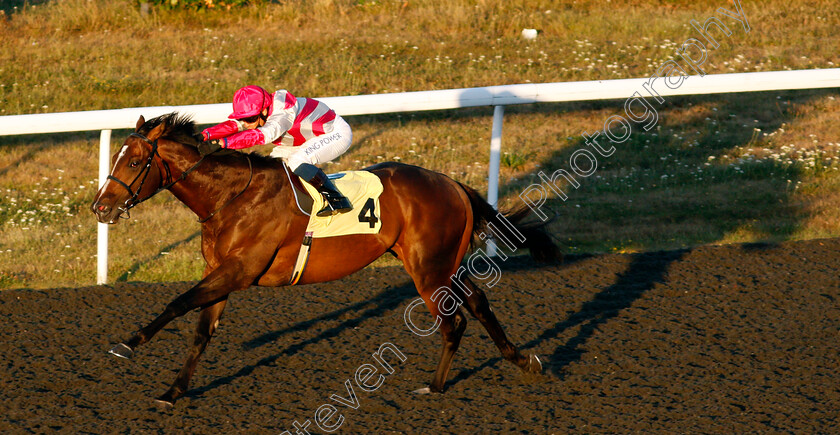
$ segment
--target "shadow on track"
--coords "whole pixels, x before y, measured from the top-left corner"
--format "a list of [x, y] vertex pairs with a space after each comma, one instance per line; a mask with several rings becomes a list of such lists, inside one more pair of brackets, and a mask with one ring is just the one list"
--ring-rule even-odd
[[628, 308], [647, 291], [653, 288], [656, 283], [666, 283], [668, 269], [671, 264], [681, 259], [690, 250], [677, 250], [634, 254], [627, 270], [619, 276], [615, 283], [600, 292], [590, 301], [584, 304], [578, 312], [559, 322], [524, 347], [536, 346], [540, 343], [557, 337], [568, 329], [580, 326], [579, 333], [564, 344], [557, 348], [546, 363], [547, 368], [554, 375], [562, 379], [564, 375], [564, 368], [580, 359], [584, 352], [581, 348], [595, 333], [599, 327], [620, 314], [622, 310]]
[[[626, 271], [619, 275], [616, 282], [598, 293], [578, 311], [565, 319], [561, 320], [534, 339], [522, 345], [521, 350], [532, 349], [547, 341], [556, 340], [564, 331], [580, 326], [579, 332], [565, 343], [557, 347], [552, 354], [543, 363], [545, 372], [562, 380], [564, 376], [564, 369], [580, 359], [584, 352], [582, 348], [593, 336], [599, 327], [618, 315], [623, 310], [629, 307], [647, 291], [653, 288], [656, 283], [665, 283], [667, 279], [667, 272], [670, 265], [685, 256], [690, 249], [631, 254], [632, 260]], [[493, 366], [504, 359], [495, 357], [476, 367], [462, 371], [450, 381], [450, 386], [466, 379], [485, 368]], [[572, 257], [571, 262], [581, 261]]]
[[273, 342], [290, 333], [305, 331], [325, 321], [335, 321], [343, 318], [350, 313], [355, 313], [351, 318], [310, 338], [290, 344], [285, 348], [281, 349], [271, 356], [265, 357], [254, 363], [243, 367], [235, 373], [215, 380], [204, 386], [193, 388], [187, 393], [186, 397], [196, 398], [211, 390], [231, 383], [240, 378], [248, 376], [257, 368], [273, 365], [280, 358], [293, 355], [310, 345], [332, 338], [336, 337], [344, 331], [358, 326], [368, 319], [380, 317], [387, 312], [416, 297], [417, 292], [412, 282], [408, 281], [401, 285], [384, 290], [372, 298], [348, 306], [307, 320], [296, 323], [281, 329], [263, 334], [244, 343], [242, 347], [251, 350]]

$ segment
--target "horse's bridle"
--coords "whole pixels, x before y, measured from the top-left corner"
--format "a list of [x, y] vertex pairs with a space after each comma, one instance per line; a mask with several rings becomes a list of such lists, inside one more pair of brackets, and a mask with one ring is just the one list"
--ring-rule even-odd
[[[125, 219], [130, 218], [130, 209], [151, 198], [160, 192], [168, 189], [177, 183], [183, 180], [202, 163], [206, 156], [202, 156], [195, 164], [186, 170], [176, 179], [172, 181], [171, 172], [168, 164], [160, 155], [158, 151], [158, 139], [152, 140], [137, 132], [133, 132], [128, 136], [138, 138], [151, 145], [152, 149], [148, 157], [144, 166], [134, 179], [128, 184], [117, 178], [112, 175], [108, 175], [107, 179], [112, 180], [127, 190], [131, 196], [124, 202], [123, 206], [119, 207], [121, 218], [123, 213], [126, 215]], [[158, 157], [164, 169], [166, 182], [163, 185], [146, 197], [138, 200], [142, 188], [150, 172], [155, 156]], [[253, 178], [253, 167], [249, 156], [245, 154], [246, 160], [248, 161], [250, 174], [249, 179], [244, 189], [238, 193], [224, 204], [204, 218], [200, 218], [198, 222], [203, 223], [211, 218], [245, 192], [248, 188]], [[142, 178], [136, 191], [132, 191], [131, 187], [141, 176]]]

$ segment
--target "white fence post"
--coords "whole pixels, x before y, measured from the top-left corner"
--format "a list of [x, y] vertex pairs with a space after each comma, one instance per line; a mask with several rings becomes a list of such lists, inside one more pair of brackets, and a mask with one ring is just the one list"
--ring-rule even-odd
[[[97, 228], [97, 285], [107, 284], [108, 264], [108, 224], [104, 223], [98, 223]], [[99, 176], [99, 187], [101, 188], [105, 183], [109, 174], [110, 150], [110, 146], [111, 130], [102, 130], [100, 136]]]
[[[498, 195], [499, 181], [500, 163], [504, 106], [498, 105], [494, 107], [494, 112], [491, 136], [490, 153], [488, 175], [488, 188], [487, 199], [489, 204], [494, 208], [498, 209]], [[496, 252], [496, 245], [490, 234], [487, 234], [487, 255], [491, 257], [495, 256]]]

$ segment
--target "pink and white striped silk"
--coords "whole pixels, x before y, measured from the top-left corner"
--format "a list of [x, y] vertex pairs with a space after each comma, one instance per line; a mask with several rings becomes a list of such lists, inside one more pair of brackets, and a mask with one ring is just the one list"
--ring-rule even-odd
[[325, 104], [317, 100], [309, 98], [298, 98], [285, 90], [278, 90], [272, 96], [272, 103], [269, 109], [269, 115], [264, 125], [256, 129], [241, 131], [226, 138], [224, 148], [239, 149], [270, 143], [288, 146], [299, 146], [310, 139], [332, 132], [336, 113]]

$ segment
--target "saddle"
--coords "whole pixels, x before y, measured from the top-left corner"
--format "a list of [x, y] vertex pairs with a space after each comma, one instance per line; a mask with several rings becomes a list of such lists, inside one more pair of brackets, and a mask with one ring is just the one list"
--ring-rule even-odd
[[315, 188], [302, 180], [286, 168], [287, 175], [293, 187], [296, 203], [301, 212], [310, 217], [307, 232], [312, 231], [314, 238], [323, 238], [355, 234], [377, 234], [381, 227], [379, 208], [379, 197], [383, 191], [383, 187], [379, 177], [367, 171], [351, 171], [329, 174], [328, 177], [353, 205], [353, 210], [349, 212], [325, 217], [319, 217], [315, 215], [314, 210], [319, 210], [325, 206], [325, 199]]

